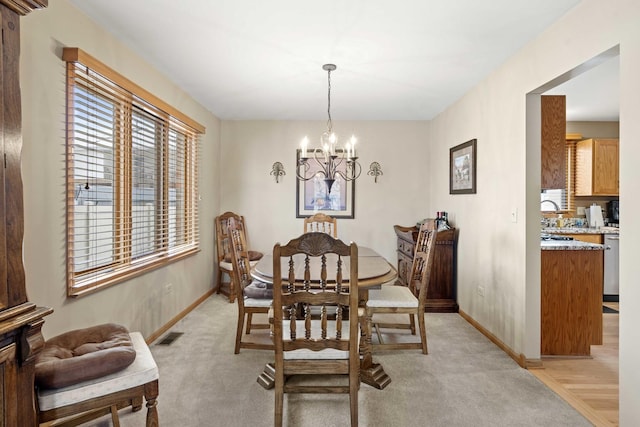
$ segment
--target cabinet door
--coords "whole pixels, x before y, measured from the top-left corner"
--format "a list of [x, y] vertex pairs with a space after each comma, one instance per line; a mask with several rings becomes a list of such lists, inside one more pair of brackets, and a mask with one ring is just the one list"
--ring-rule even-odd
[[565, 165], [566, 149], [566, 102], [564, 94], [557, 96], [541, 96], [541, 189], [561, 189], [565, 188], [565, 173], [566, 169]]
[[617, 139], [599, 139], [594, 141], [593, 184], [593, 194], [598, 195], [619, 195], [619, 144]]
[[589, 139], [579, 142], [576, 146], [576, 196], [615, 196], [619, 195], [619, 149], [618, 139]]

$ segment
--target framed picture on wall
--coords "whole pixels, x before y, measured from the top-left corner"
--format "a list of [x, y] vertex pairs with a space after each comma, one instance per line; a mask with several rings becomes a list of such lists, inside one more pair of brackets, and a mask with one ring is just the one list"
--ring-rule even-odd
[[[307, 166], [299, 166], [301, 174], [307, 177], [312, 176], [312, 178], [306, 181], [300, 179], [296, 179], [296, 218], [303, 218], [311, 216], [317, 213], [322, 213], [337, 218], [354, 218], [355, 180], [347, 181], [337, 175], [329, 193], [323, 174], [319, 173], [321, 166], [314, 157], [310, 157]], [[346, 173], [346, 160], [336, 166], [341, 170]], [[296, 165], [300, 164], [300, 150], [298, 148], [296, 158]]]
[[461, 144], [450, 149], [450, 194], [476, 194], [476, 138]]

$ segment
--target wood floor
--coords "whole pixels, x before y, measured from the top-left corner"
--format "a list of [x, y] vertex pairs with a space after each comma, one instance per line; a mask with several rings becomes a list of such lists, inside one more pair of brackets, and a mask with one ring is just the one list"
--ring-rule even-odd
[[[619, 313], [603, 313], [603, 345], [591, 346], [591, 358], [549, 358], [543, 357], [543, 368], [529, 370], [550, 388], [556, 392], [596, 426], [619, 426], [619, 365], [618, 361], [619, 339]], [[619, 310], [619, 303], [607, 303], [606, 306]]]

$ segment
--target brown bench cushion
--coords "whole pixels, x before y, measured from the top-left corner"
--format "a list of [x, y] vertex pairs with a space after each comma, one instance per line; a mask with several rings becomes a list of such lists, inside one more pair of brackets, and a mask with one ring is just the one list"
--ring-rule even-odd
[[43, 388], [60, 388], [81, 382], [101, 377], [124, 369], [134, 361], [136, 354], [128, 330], [123, 326], [115, 324], [103, 324], [87, 328], [70, 331], [47, 340], [43, 349], [36, 357], [35, 377], [36, 385]]

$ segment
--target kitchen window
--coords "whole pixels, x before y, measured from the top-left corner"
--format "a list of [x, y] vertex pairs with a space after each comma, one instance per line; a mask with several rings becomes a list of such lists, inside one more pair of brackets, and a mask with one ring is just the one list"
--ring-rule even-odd
[[67, 120], [66, 124], [67, 208], [67, 287], [69, 296], [77, 296], [127, 280], [137, 275], [196, 253], [199, 249], [198, 202], [198, 168], [199, 138], [204, 128], [79, 49], [64, 48], [63, 58], [67, 63]]

